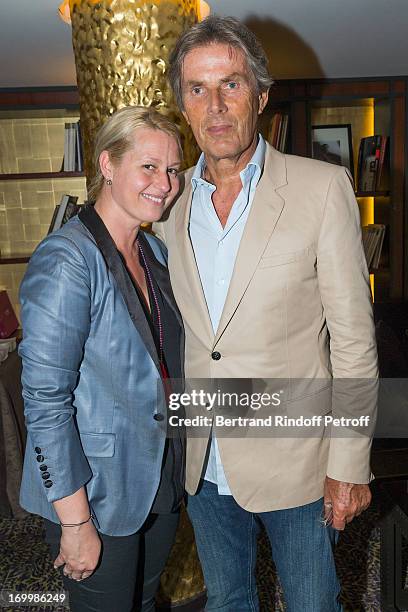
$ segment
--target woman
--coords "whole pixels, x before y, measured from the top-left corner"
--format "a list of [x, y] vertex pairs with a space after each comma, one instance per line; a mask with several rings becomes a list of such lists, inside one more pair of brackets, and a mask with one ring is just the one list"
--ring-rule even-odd
[[90, 199], [96, 202], [43, 241], [32, 256], [20, 292], [24, 338], [19, 348], [23, 363], [23, 390], [28, 437], [21, 494], [21, 506], [46, 518], [46, 536], [52, 550], [55, 567], [62, 567], [72, 611], [125, 612], [133, 609], [134, 596], [143, 611], [154, 610], [154, 595], [174, 538], [183, 491], [184, 451], [181, 437], [166, 440], [166, 394], [170, 379], [181, 379], [184, 342], [181, 319], [169, 284], [164, 247], [158, 240], [140, 230], [141, 223], [157, 221], [178, 192], [181, 149], [177, 128], [154, 110], [133, 107], [121, 109], [107, 120], [98, 134], [95, 147], [95, 165], [98, 169], [90, 190]]

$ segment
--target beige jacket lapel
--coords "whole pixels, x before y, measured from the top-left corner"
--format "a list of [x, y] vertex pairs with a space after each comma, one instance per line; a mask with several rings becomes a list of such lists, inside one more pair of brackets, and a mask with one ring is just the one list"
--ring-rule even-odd
[[[175, 234], [181, 261], [184, 268], [186, 283], [185, 289], [195, 297], [195, 308], [181, 308], [189, 325], [199, 337], [205, 336], [211, 345], [216, 345], [240, 303], [272, 234], [284, 206], [284, 200], [278, 192], [279, 188], [287, 184], [285, 157], [267, 144], [265, 163], [263, 173], [258, 185], [238, 251], [233, 274], [220, 322], [214, 342], [214, 334], [188, 230], [192, 198], [191, 178], [194, 168], [187, 171], [185, 177], [185, 188], [175, 207]], [[185, 296], [177, 296], [179, 301], [184, 301]]]
[[[184, 269], [186, 280], [186, 285], [185, 290], [190, 294], [194, 296], [194, 308], [181, 308], [182, 312], [187, 313], [186, 317], [189, 325], [199, 337], [203, 337], [203, 332], [207, 338], [208, 342], [212, 345], [214, 337], [211, 321], [206, 302], [189, 234], [189, 225], [192, 197], [191, 177], [195, 168], [187, 170], [185, 177], [185, 188], [175, 207], [175, 235], [177, 239], [177, 246], [179, 251], [181, 263]], [[177, 297], [184, 301], [186, 295]]]
[[258, 184], [255, 195], [241, 240], [231, 281], [215, 340], [215, 345], [221, 337], [239, 305], [254, 274], [260, 260], [273, 232], [284, 206], [284, 200], [278, 192], [279, 188], [287, 184], [285, 157], [267, 144], [266, 154], [263, 174]]

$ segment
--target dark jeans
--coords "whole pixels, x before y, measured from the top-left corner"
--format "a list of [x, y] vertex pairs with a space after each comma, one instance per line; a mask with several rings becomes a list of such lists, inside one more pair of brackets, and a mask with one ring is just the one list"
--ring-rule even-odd
[[[151, 514], [140, 531], [129, 536], [119, 537], [99, 534], [102, 542], [102, 550], [100, 562], [94, 573], [87, 579], [77, 582], [62, 575], [65, 589], [69, 592], [71, 612], [130, 612], [135, 611], [150, 612], [155, 610], [154, 598], [158, 588], [161, 574], [164, 568], [174, 540], [179, 518], [179, 513], [157, 515]], [[58, 556], [61, 531], [61, 526], [44, 519], [46, 531], [46, 540], [51, 549], [52, 561]]]

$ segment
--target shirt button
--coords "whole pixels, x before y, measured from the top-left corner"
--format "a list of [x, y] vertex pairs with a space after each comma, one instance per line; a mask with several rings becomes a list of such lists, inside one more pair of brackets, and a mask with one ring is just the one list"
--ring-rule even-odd
[[50, 488], [53, 484], [54, 483], [50, 480], [46, 480], [44, 483], [44, 485], [46, 488]]
[[41, 475], [43, 479], [44, 480], [45, 480], [49, 479], [50, 475], [51, 474], [47, 471], [46, 471], [41, 474]]
[[159, 421], [163, 421], [164, 419], [164, 415], [160, 413], [156, 413], [158, 414], [155, 414], [153, 418], [155, 419], [153, 420]]
[[34, 448], [36, 454], [41, 454], [42, 450], [41, 448], [37, 446], [36, 448], [35, 446], [35, 450]]
[[221, 355], [220, 352], [216, 351], [214, 351], [211, 355], [212, 359], [216, 361], [220, 360], [221, 359]]
[[42, 455], [37, 455], [36, 460], [38, 461], [36, 462], [42, 463], [44, 460], [44, 456]]
[[39, 469], [42, 471], [46, 471], [47, 469], [47, 465], [43, 464], [39, 466]]
[[225, 279], [219, 279], [217, 282], [218, 285], [224, 285], [225, 281]]

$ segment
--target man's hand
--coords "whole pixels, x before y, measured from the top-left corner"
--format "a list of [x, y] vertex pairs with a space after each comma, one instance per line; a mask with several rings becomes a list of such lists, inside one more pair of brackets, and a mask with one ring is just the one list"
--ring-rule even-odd
[[93, 524], [90, 520], [89, 522], [78, 527], [62, 527], [62, 533], [60, 543], [60, 550], [58, 556], [53, 563], [55, 568], [65, 565], [63, 572], [68, 577], [78, 581], [88, 578], [94, 571], [98, 563], [101, 550], [101, 541]]
[[327, 521], [330, 517], [330, 513], [332, 513], [332, 527], [338, 530], [344, 530], [346, 524], [352, 521], [354, 517], [360, 515], [363, 511], [367, 509], [371, 501], [371, 493], [368, 485], [364, 484], [355, 484], [339, 481], [332, 479], [327, 476], [325, 482], [324, 490], [325, 518]]

